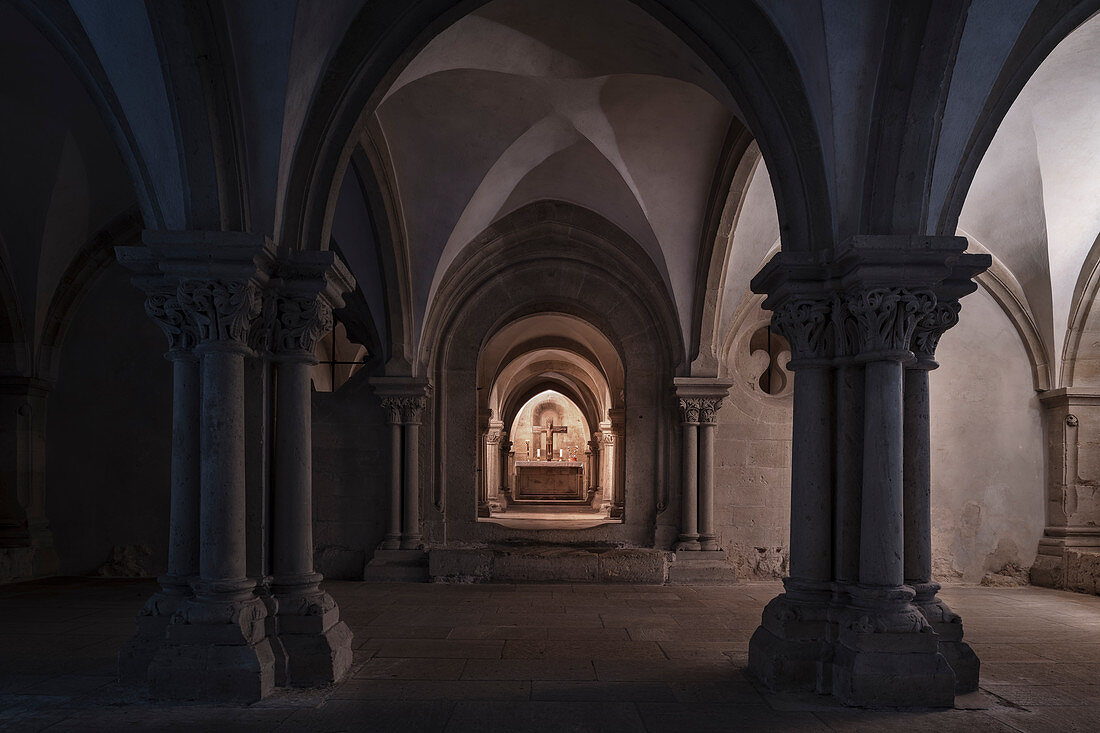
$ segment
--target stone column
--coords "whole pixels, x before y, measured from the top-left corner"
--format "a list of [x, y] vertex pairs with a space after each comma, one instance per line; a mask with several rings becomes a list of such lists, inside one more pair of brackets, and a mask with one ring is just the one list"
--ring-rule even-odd
[[[336, 682], [345, 675], [352, 662], [351, 632], [340, 618], [339, 609], [333, 598], [319, 587], [322, 576], [313, 569], [311, 370], [316, 361], [315, 344], [333, 327], [332, 305], [342, 305], [342, 295], [352, 282], [333, 259], [330, 265], [310, 273], [314, 278], [286, 280], [279, 295], [274, 334], [274, 348], [277, 367], [273, 519], [273, 593], [278, 603], [278, 633], [287, 654], [287, 684], [295, 686], [313, 686]], [[326, 279], [332, 283], [325, 291]]]
[[905, 546], [904, 567], [905, 584], [913, 588], [915, 593], [914, 604], [939, 636], [939, 650], [953, 670], [956, 678], [956, 694], [978, 690], [979, 661], [969, 645], [964, 642], [962, 620], [937, 595], [941, 585], [932, 581], [929, 372], [939, 366], [934, 357], [940, 336], [958, 322], [960, 305], [956, 300], [937, 303], [935, 310], [917, 322], [912, 342], [914, 360], [906, 365], [904, 391], [904, 527]]
[[[791, 503], [790, 575], [784, 579], [785, 592], [771, 601], [762, 613], [762, 622], [749, 643], [749, 670], [775, 690], [809, 690], [817, 688], [821, 660], [827, 659], [826, 630], [828, 608], [832, 593], [832, 510], [833, 404], [830, 337], [831, 297], [827, 292], [812, 291], [784, 293], [765, 305], [773, 310], [772, 327], [791, 344], [792, 358], [788, 368], [794, 371]], [[758, 278], [768, 274], [766, 269]]]
[[[490, 420], [484, 438], [484, 516], [489, 516], [494, 509], [500, 506], [500, 491], [502, 470], [501, 459], [501, 448], [503, 423], [496, 420]], [[482, 508], [479, 505], [479, 516]]]
[[[173, 365], [172, 440], [168, 561], [167, 573], [157, 579], [161, 589], [147, 600], [137, 619], [137, 632], [119, 652], [119, 676], [122, 683], [145, 685], [150, 662], [165, 643], [166, 629], [172, 616], [192, 593], [191, 583], [199, 574], [199, 427], [200, 401], [199, 364], [194, 352], [196, 330], [180, 308], [174, 285], [167, 284], [158, 275], [155, 285], [144, 283], [147, 294], [145, 310], [167, 335], [169, 347], [166, 357]], [[141, 285], [141, 277], [134, 279]]]
[[401, 550], [417, 550], [422, 549], [419, 506], [420, 492], [419, 467], [419, 430], [423, 410], [426, 405], [426, 396], [409, 396], [403, 401], [404, 443], [404, 520]]
[[626, 462], [624, 438], [625, 430], [625, 411], [621, 409], [609, 409], [608, 414], [610, 419], [611, 429], [610, 433], [613, 449], [608, 462], [613, 465], [610, 517], [615, 518], [620, 518], [624, 515], [625, 503], [625, 484]]
[[250, 323], [259, 313], [258, 279], [266, 274], [256, 270], [255, 253], [250, 256], [214, 265], [187, 263], [177, 290], [179, 305], [194, 322], [199, 342], [195, 349], [201, 360], [199, 577], [191, 583], [195, 595], [182, 603], [167, 628], [166, 643], [149, 665], [148, 678], [153, 696], [171, 698], [255, 701], [267, 695], [274, 685], [274, 656], [265, 632], [267, 609], [255, 592], [255, 580], [247, 578], [246, 557], [244, 358], [249, 352], [247, 341]]
[[387, 550], [399, 550], [401, 542], [402, 512], [402, 463], [403, 459], [402, 432], [402, 413], [399, 397], [382, 397], [382, 407], [386, 410], [390, 429], [390, 468], [388, 529], [380, 549]]
[[504, 509], [503, 500], [509, 489], [509, 461], [511, 453], [512, 443], [508, 438], [507, 433], [502, 436], [499, 448], [499, 452], [497, 457], [499, 461], [499, 479], [497, 487], [494, 491], [496, 497], [497, 507]]
[[715, 551], [719, 550], [714, 522], [714, 450], [716, 414], [722, 403], [722, 398], [716, 399], [704, 399], [701, 404], [700, 415], [699, 466], [699, 541], [701, 551]]
[[599, 441], [600, 445], [600, 464], [601, 510], [609, 516], [613, 516], [614, 502], [614, 494], [615, 470], [616, 462], [615, 457], [616, 451], [615, 438], [610, 421], [602, 421], [600, 425]]
[[864, 440], [861, 507], [859, 583], [847, 586], [850, 606], [839, 618], [839, 631], [832, 671], [832, 692], [844, 703], [862, 705], [914, 705], [949, 706], [953, 703], [955, 676], [938, 650], [937, 637], [921, 613], [912, 604], [915, 592], [904, 584], [904, 484], [903, 401], [904, 363], [912, 359], [909, 344], [917, 322], [935, 311], [936, 297], [931, 289], [916, 287], [862, 287], [852, 288], [842, 296], [848, 323], [859, 336], [859, 358], [864, 364]]
[[679, 403], [682, 431], [681, 516], [681, 530], [679, 541], [674, 548], [678, 551], [696, 551], [701, 549], [698, 527], [698, 436], [700, 409], [700, 400], [680, 398]]

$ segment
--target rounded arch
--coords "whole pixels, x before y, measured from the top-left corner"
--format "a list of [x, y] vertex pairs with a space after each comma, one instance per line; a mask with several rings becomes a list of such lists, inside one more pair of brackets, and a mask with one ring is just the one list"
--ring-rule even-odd
[[[734, 0], [716, 5], [693, 0], [678, 5], [675, 11], [656, 0], [631, 0], [691, 47], [728, 89], [767, 158], [781, 216], [785, 246], [798, 251], [831, 244], [832, 223], [822, 146], [799, 69], [788, 47], [766, 12], [753, 0]], [[293, 156], [282, 219], [278, 226], [278, 239], [286, 247], [325, 248], [339, 186], [360, 134], [388, 87], [410, 60], [436, 35], [459, 18], [485, 4], [485, 0], [424, 0], [401, 8], [386, 4], [366, 4], [355, 18], [336, 51], [325, 79], [316, 95]]]
[[[424, 325], [416, 369], [418, 374], [434, 372], [442, 333], [468, 300], [509, 269], [546, 273], [542, 282], [557, 291], [544, 304], [530, 303], [522, 315], [554, 311], [582, 318], [603, 331], [620, 354], [624, 345], [616, 342], [602, 325], [607, 319], [592, 308], [583, 298], [601, 288], [615, 288], [627, 293], [639, 305], [662, 350], [661, 362], [670, 361], [673, 370], [682, 362], [683, 342], [672, 299], [653, 263], [624, 231], [592, 211], [560, 201], [545, 201], [528, 205], [499, 220], [469, 244], [444, 275]], [[580, 267], [577, 280], [565, 277], [566, 270]], [[570, 308], [554, 308], [557, 301], [576, 304]], [[513, 302], [522, 293], [509, 293], [504, 302]], [[642, 330], [640, 325], [628, 334]]]
[[[660, 513], [667, 504], [673, 418], [669, 393], [680, 336], [672, 305], [646, 259], [605, 220], [565, 204], [544, 202], [521, 210], [494, 225], [467, 248], [448, 273], [426, 323], [423, 353], [418, 362], [433, 382], [431, 431], [433, 451], [435, 512], [428, 519], [428, 534], [460, 542], [494, 541], [509, 537], [512, 529], [476, 520], [478, 437], [488, 413], [479, 407], [479, 393], [490, 389], [480, 368], [495, 335], [513, 324], [548, 313], [577, 320], [596, 330], [622, 359], [621, 394], [609, 394], [613, 407], [602, 417], [623, 440], [619, 464], [627, 507], [622, 522], [585, 529], [588, 539], [653, 547]], [[547, 383], [545, 373], [554, 372], [552, 382], [581, 381], [576, 371], [566, 373], [557, 359], [534, 357], [529, 364], [535, 367], [517, 381], [520, 395]], [[516, 356], [509, 347], [488, 360], [495, 364]], [[607, 361], [598, 348], [588, 348], [599, 362]], [[534, 338], [533, 353], [546, 346]]]

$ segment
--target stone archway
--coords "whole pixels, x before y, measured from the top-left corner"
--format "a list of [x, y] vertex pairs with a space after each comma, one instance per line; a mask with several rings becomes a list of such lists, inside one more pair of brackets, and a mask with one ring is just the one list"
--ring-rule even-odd
[[[671, 400], [666, 397], [675, 366], [671, 361], [680, 337], [669, 300], [647, 259], [630, 255], [637, 246], [611, 224], [591, 213], [565, 204], [544, 202], [517, 211], [473, 243], [446, 279], [427, 325], [425, 343], [434, 349], [422, 356], [433, 383], [430, 424], [431, 497], [421, 522], [430, 545], [485, 545], [522, 539], [517, 531], [477, 519], [479, 450], [475, 436], [488, 427], [490, 401], [509, 419], [522, 406], [521, 397], [546, 384], [591, 383], [576, 390], [579, 405], [596, 420], [612, 443], [623, 446], [614, 459], [620, 473], [621, 521], [587, 529], [582, 542], [650, 549], [668, 549], [677, 532], [677, 519], [668, 512], [673, 421]], [[563, 323], [577, 324], [574, 334], [542, 332], [523, 346], [493, 338], [527, 319], [546, 319], [550, 312]], [[519, 358], [521, 367], [508, 377], [516, 387], [494, 395], [481, 366], [514, 363]], [[539, 534], [540, 542], [578, 542], [574, 532], [551, 530]], [[605, 375], [606, 384], [599, 388], [590, 376], [582, 381], [579, 366], [583, 360]], [[600, 343], [578, 338], [580, 333], [600, 334]], [[575, 358], [572, 369], [562, 357], [571, 350]], [[536, 354], [524, 365], [523, 354]]]

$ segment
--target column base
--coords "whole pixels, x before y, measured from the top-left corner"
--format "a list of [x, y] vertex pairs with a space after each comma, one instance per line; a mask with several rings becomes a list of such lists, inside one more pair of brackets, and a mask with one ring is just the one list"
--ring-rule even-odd
[[830, 591], [827, 584], [819, 586], [786, 578], [784, 582], [786, 592], [771, 600], [763, 611], [761, 625], [754, 633], [749, 644], [749, 671], [773, 691], [812, 691], [817, 689], [821, 664], [831, 656], [827, 636]]
[[961, 617], [956, 614], [941, 600], [934, 595], [941, 589], [938, 583], [913, 585], [916, 592], [914, 604], [931, 626], [939, 638], [938, 649], [956, 675], [955, 694], [962, 694], [977, 691], [979, 686], [980, 660], [969, 645], [963, 641], [964, 630]]
[[719, 549], [717, 541], [715, 537], [710, 535], [701, 534], [699, 538], [700, 550], [710, 552], [718, 551]]
[[401, 538], [400, 534], [387, 534], [378, 549], [387, 550], [400, 550]]
[[832, 663], [832, 693], [842, 704], [864, 707], [953, 707], [956, 679], [955, 674], [943, 655], [939, 653], [939, 638], [922, 614], [911, 604], [914, 594], [913, 589], [903, 586], [885, 588], [858, 586], [849, 586], [852, 604], [840, 614], [838, 636]]
[[683, 551], [701, 551], [701, 546], [699, 539], [699, 535], [694, 533], [681, 533], [673, 549], [678, 552]]
[[166, 631], [171, 619], [182, 603], [190, 597], [190, 589], [186, 582], [167, 576], [158, 579], [163, 588], [148, 599], [136, 619], [136, 634], [124, 643], [118, 654], [119, 681], [126, 685], [143, 685], [147, 684], [149, 666], [156, 655], [166, 645]]
[[303, 592], [284, 592], [278, 584], [273, 587], [279, 603], [278, 626], [280, 639], [287, 652], [287, 685], [297, 687], [307, 687], [331, 684], [340, 681], [346, 674], [352, 663], [352, 633], [345, 623], [340, 620], [338, 606], [333, 598], [314, 584], [314, 589]]
[[258, 701], [271, 693], [275, 686], [275, 658], [271, 643], [266, 634], [267, 609], [261, 599], [253, 595], [244, 599], [189, 599], [182, 604], [167, 626], [164, 646], [157, 652], [148, 668], [149, 691], [152, 697], [162, 699], [246, 703]]
[[415, 535], [409, 535], [404, 535], [400, 545], [400, 550], [423, 550], [423, 545], [422, 538], [419, 534]]

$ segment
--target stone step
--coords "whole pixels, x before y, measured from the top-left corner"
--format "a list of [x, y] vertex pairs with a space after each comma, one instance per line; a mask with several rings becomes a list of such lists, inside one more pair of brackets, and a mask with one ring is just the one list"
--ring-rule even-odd
[[724, 585], [736, 583], [738, 579], [735, 568], [729, 561], [727, 554], [723, 551], [676, 551], [674, 560], [669, 567], [669, 584], [700, 585]]
[[428, 569], [428, 552], [420, 550], [384, 550], [378, 549], [364, 569], [364, 580], [376, 582], [427, 582], [429, 578]]
[[606, 548], [590, 549], [555, 546], [529, 546], [520, 548], [448, 549], [433, 549], [429, 554], [429, 575], [434, 582], [488, 582], [511, 583], [538, 582], [590, 583], [627, 583], [661, 585], [667, 581], [668, 565], [673, 553], [645, 548]]

